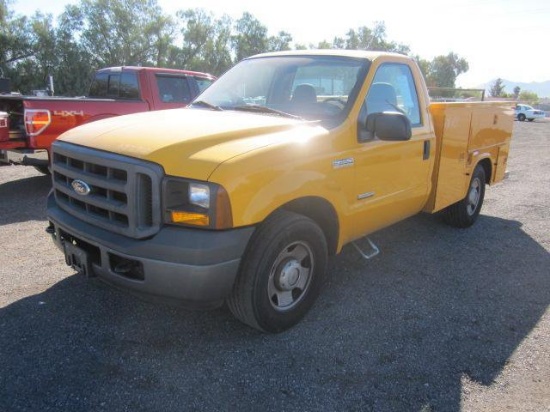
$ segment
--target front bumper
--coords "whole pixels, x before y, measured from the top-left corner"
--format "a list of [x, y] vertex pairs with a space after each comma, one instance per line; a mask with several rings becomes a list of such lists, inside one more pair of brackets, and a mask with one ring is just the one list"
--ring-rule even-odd
[[231, 293], [243, 253], [255, 228], [250, 227], [224, 231], [213, 231], [165, 226], [151, 238], [139, 240], [116, 234], [86, 223], [74, 217], [58, 207], [52, 193], [48, 198], [48, 216], [50, 223], [48, 232], [52, 234], [54, 242], [68, 257], [71, 253], [66, 250], [77, 250], [85, 256], [87, 276], [96, 276], [110, 284], [130, 291], [170, 300], [175, 300], [193, 306], [209, 307], [219, 304]]

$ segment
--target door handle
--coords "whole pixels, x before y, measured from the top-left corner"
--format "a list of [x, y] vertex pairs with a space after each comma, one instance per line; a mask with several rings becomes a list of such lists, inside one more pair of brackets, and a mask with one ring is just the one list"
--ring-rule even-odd
[[423, 160], [428, 160], [430, 156], [430, 143], [432, 143], [428, 140], [426, 140], [424, 141], [423, 152]]

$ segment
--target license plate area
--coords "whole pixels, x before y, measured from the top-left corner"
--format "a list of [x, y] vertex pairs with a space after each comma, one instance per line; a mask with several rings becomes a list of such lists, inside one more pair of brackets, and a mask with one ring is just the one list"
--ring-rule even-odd
[[64, 242], [63, 244], [66, 264], [72, 268], [79, 273], [89, 277], [95, 276], [92, 270], [91, 262], [89, 254], [84, 250], [70, 242]]

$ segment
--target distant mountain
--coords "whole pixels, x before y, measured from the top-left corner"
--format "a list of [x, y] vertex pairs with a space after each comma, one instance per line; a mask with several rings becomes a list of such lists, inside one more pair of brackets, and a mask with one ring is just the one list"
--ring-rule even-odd
[[[502, 79], [505, 87], [504, 91], [507, 93], [513, 93], [514, 87], [519, 86], [522, 91], [528, 91], [536, 93], [540, 98], [550, 98], [550, 81], [540, 82], [534, 82], [528, 83], [516, 82]], [[496, 80], [496, 79], [486, 83], [479, 86], [479, 88], [485, 88], [488, 92]]]

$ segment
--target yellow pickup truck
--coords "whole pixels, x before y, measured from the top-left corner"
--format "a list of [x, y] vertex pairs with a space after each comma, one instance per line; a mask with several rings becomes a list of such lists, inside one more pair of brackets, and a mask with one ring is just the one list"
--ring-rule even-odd
[[[128, 290], [205, 307], [226, 303], [234, 315], [243, 322], [265, 332], [280, 332], [296, 324], [311, 308], [323, 285], [329, 255], [337, 254], [347, 244], [422, 211], [432, 213], [441, 211], [449, 224], [463, 228], [473, 225], [481, 210], [486, 185], [500, 182], [505, 174], [514, 115], [508, 104], [482, 102], [430, 103], [425, 83], [415, 62], [406, 56], [380, 52], [330, 50], [283, 52], [253, 56], [240, 62], [198, 97], [188, 108], [124, 116], [71, 129], [54, 143], [51, 168], [54, 187], [48, 199], [49, 233], [65, 255], [66, 263], [78, 271]], [[376, 252], [358, 248], [366, 258]]]

